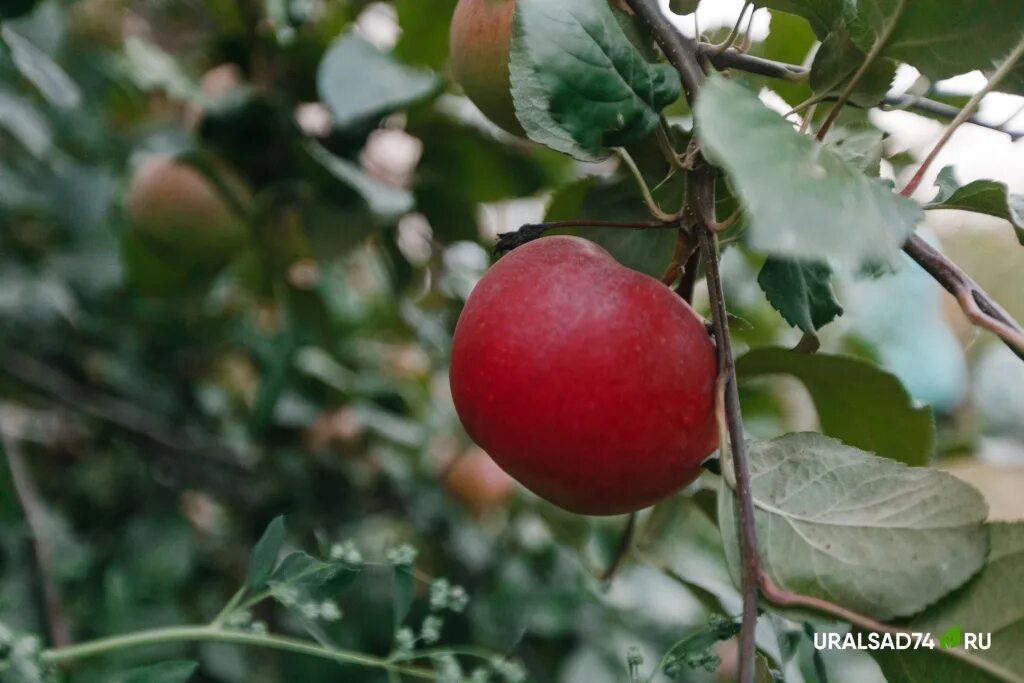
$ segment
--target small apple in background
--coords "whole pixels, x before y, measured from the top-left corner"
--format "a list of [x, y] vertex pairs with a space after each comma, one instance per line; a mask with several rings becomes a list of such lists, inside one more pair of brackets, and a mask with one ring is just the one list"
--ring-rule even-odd
[[583, 514], [608, 515], [632, 512], [654, 504], [692, 482], [699, 475], [701, 462], [717, 448], [718, 432], [715, 415], [716, 353], [702, 321], [680, 297], [655, 279], [619, 265], [603, 248], [583, 238], [545, 237], [513, 250], [490, 269], [472, 292], [458, 321], [453, 342], [450, 376], [455, 407], [467, 432], [502, 468], [537, 495], [565, 509]]
[[483, 517], [490, 513], [503, 507], [514, 493], [516, 486], [515, 481], [504, 471], [480, 448], [470, 448], [454, 460], [444, 473], [444, 485], [448, 492], [478, 517]]
[[[244, 244], [248, 235], [247, 223], [228, 203], [214, 183], [193, 166], [169, 156], [150, 156], [133, 173], [127, 196], [126, 212], [133, 228], [143, 243], [157, 255], [188, 265], [211, 265], [224, 262]], [[225, 170], [219, 175], [240, 200], [248, 202], [251, 196], [241, 180]]]
[[511, 34], [516, 0], [459, 0], [453, 16], [450, 32], [450, 50], [452, 71], [456, 81], [461, 85], [465, 93], [492, 122], [514, 135], [523, 135], [523, 130], [516, 116], [512, 97], [509, 71]]

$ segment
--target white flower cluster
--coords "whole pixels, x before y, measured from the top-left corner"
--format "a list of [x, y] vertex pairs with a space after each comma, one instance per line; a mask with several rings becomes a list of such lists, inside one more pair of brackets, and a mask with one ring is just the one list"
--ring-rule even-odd
[[463, 586], [453, 585], [445, 578], [441, 578], [434, 581], [430, 587], [429, 597], [430, 609], [437, 611], [446, 609], [456, 613], [461, 613], [466, 607], [469, 601], [469, 597]]

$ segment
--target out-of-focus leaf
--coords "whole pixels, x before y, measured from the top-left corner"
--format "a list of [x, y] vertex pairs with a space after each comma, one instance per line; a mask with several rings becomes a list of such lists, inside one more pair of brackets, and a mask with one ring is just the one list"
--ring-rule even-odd
[[867, 176], [878, 177], [880, 173], [880, 166], [884, 149], [882, 132], [872, 126], [833, 126], [828, 132], [825, 139], [825, 143], [844, 159], [859, 169]]
[[193, 661], [169, 661], [158, 664], [139, 668], [129, 671], [117, 678], [117, 683], [185, 683], [190, 680], [198, 668], [198, 663]]
[[340, 562], [324, 562], [298, 550], [286, 556], [272, 573], [268, 580], [273, 595], [284, 604], [290, 605], [299, 599], [316, 599], [321, 600], [333, 598], [353, 581], [358, 575], [358, 569]]
[[[811, 49], [816, 43], [816, 38], [807, 21], [790, 13], [774, 10], [771, 13], [770, 32], [763, 42], [752, 44], [749, 52], [753, 55], [790, 64], [804, 64]], [[810, 97], [811, 91], [806, 82], [792, 82], [775, 80], [771, 84], [772, 89], [779, 93], [790, 105], [796, 105]]]
[[285, 530], [284, 516], [278, 516], [271, 521], [250, 554], [245, 584], [246, 588], [257, 588], [265, 583], [273, 571], [284, 540]]
[[0, 17], [7, 19], [14, 19], [24, 15], [32, 11], [36, 4], [37, 0], [3, 0], [0, 4]]
[[921, 220], [922, 212], [917, 204], [892, 192], [883, 182], [864, 176], [858, 168], [827, 147], [794, 130], [790, 124], [764, 106], [752, 92], [722, 77], [712, 76], [704, 88], [695, 109], [705, 151], [728, 171], [735, 191], [743, 201], [750, 223], [749, 236], [751, 247], [772, 254], [833, 261], [855, 267], [871, 262], [898, 263], [903, 242]]
[[766, 261], [758, 277], [758, 282], [771, 304], [789, 324], [808, 334], [813, 334], [843, 313], [842, 307], [837, 300], [831, 283], [832, 271], [828, 264], [773, 257]]
[[412, 209], [414, 202], [410, 192], [401, 188], [386, 184], [368, 175], [353, 163], [332, 154], [319, 144], [311, 142], [306, 145], [311, 157], [337, 179], [358, 193], [365, 201], [372, 212], [382, 221], [393, 220]]
[[740, 632], [740, 624], [719, 614], [712, 614], [708, 624], [675, 643], [664, 656], [662, 670], [672, 680], [683, 680], [685, 669], [704, 669], [711, 671], [716, 669], [721, 660], [711, 648], [719, 642], [730, 639]]
[[977, 180], [962, 186], [957, 182], [954, 168], [950, 166], [942, 169], [937, 178], [936, 183], [940, 192], [925, 208], [930, 210], [949, 209], [968, 211], [987, 215], [1007, 220], [1013, 228], [1020, 243], [1024, 246], [1024, 196], [1010, 193], [1006, 184], [991, 180]]
[[411, 567], [406, 565], [396, 565], [392, 573], [393, 593], [392, 598], [394, 626], [396, 630], [403, 624], [411, 608], [414, 596], [414, 576]]
[[[885, 45], [882, 56], [911, 64], [929, 78], [935, 81], [976, 70], [988, 71], [1008, 55], [1020, 41], [1024, 18], [1024, 4], [999, 0], [981, 0], [969, 3], [952, 0], [924, 0], [903, 3], [905, 7]], [[856, 18], [849, 22], [850, 34], [861, 49], [867, 51], [893, 21], [899, 0], [861, 0], [857, 5]]]
[[856, 5], [848, 0], [753, 0], [756, 7], [767, 7], [784, 12], [804, 17], [810, 24], [816, 35], [820, 38], [824, 38], [841, 19], [852, 19]]
[[383, 53], [354, 32], [348, 32], [337, 39], [322, 60], [317, 76], [318, 89], [322, 99], [332, 113], [336, 125], [342, 128], [401, 108], [427, 97], [437, 89], [438, 83], [436, 76], [430, 71], [409, 68], [397, 62], [390, 56]]
[[141, 89], [145, 91], [161, 90], [170, 97], [180, 101], [192, 101], [198, 99], [198, 87], [183, 71], [175, 58], [154, 44], [134, 36], [128, 38], [124, 45], [125, 67], [129, 78]]
[[[954, 663], [942, 646], [933, 651], [878, 651], [875, 656], [891, 683], [986, 682], [993, 680], [1024, 681], [1024, 654], [1019, 645], [1024, 637], [1024, 584], [1019, 580], [1024, 568], [1024, 523], [996, 523], [988, 526], [991, 542], [987, 563], [980, 573], [965, 586], [913, 619], [908, 626], [911, 631], [931, 633], [936, 640], [949, 629], [956, 628], [963, 634], [988, 634], [991, 638], [990, 647], [960, 651], [967, 656], [967, 663]], [[973, 658], [1006, 671], [1009, 677], [995, 677], [968, 665]], [[965, 644], [959, 637], [946, 644]], [[958, 672], [956, 677], [951, 677], [953, 671]], [[949, 673], [937, 674], [948, 669]]]
[[934, 446], [934, 427], [931, 412], [927, 407], [917, 407], [897, 378], [869, 363], [849, 357], [823, 354], [809, 354], [777, 348], [760, 348], [749, 352], [737, 360], [737, 373], [742, 379], [774, 374], [790, 374], [802, 382], [814, 400], [823, 432], [852, 446], [910, 465], [925, 465], [931, 458]]
[[449, 52], [449, 35], [450, 19], [454, 11], [456, 0], [434, 0], [429, 3], [418, 0], [396, 0], [395, 4], [398, 14], [398, 22], [402, 30], [402, 35], [395, 49], [395, 56], [409, 64], [424, 65], [439, 70], [443, 67]]
[[46, 100], [54, 106], [63, 109], [77, 108], [81, 104], [82, 96], [78, 87], [58, 64], [45, 52], [37, 47], [28, 39], [6, 24], [0, 27], [0, 35], [11, 50], [11, 58], [21, 74], [35, 86]]
[[[866, 59], [865, 53], [853, 43], [844, 29], [831, 32], [823, 42], [815, 56], [810, 75], [810, 85], [817, 96], [837, 95], [845, 91], [847, 84]], [[895, 75], [897, 63], [890, 59], [876, 59], [859, 79], [849, 97], [849, 101], [863, 107], [871, 107], [880, 103], [890, 88]]]
[[[947, 473], [925, 468], [909, 468], [892, 460], [879, 458], [817, 433], [789, 434], [769, 442], [750, 442], [748, 452], [751, 484], [762, 566], [769, 577], [784, 590], [819, 597], [880, 620], [912, 615], [964, 584], [984, 565], [989, 537], [984, 523], [988, 511], [980, 493]], [[734, 581], [739, 575], [739, 552], [733, 492], [723, 479], [719, 500], [719, 524]]]
[[[629, 40], [607, 3], [587, 0], [565, 0], [555, 3], [544, 0], [517, 0], [511, 50], [512, 93], [518, 119], [531, 139], [583, 160], [598, 160], [608, 156], [608, 147], [619, 146], [640, 140], [650, 135], [658, 124], [660, 111], [679, 97], [680, 84], [677, 72], [666, 64], [649, 64]], [[609, 78], [609, 67], [615, 75]]]
[[0, 128], [4, 129], [30, 153], [37, 158], [43, 158], [50, 152], [53, 134], [44, 117], [27, 101], [13, 92], [4, 88], [0, 88]]

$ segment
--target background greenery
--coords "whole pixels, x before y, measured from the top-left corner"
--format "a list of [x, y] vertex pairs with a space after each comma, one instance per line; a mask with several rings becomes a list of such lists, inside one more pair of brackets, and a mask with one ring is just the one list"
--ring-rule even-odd
[[[342, 618], [313, 617], [317, 633], [346, 648], [386, 655], [395, 645], [396, 614], [419, 634], [429, 613], [429, 583], [444, 576], [472, 596], [465, 610], [445, 614], [442, 644], [470, 643], [521, 658], [532, 681], [626, 681], [628, 649], [637, 646], [651, 669], [671, 644], [707, 623], [709, 613], [739, 610], [713, 514], [702, 495], [677, 500], [641, 520], [640, 554], [629, 559], [609, 587], [595, 576], [610, 563], [624, 519], [585, 519], [563, 513], [502, 481], [493, 469], [455, 480], [452, 463], [477, 455], [455, 417], [447, 387], [446, 353], [461, 304], [488, 263], [494, 235], [542, 216], [645, 219], [632, 183], [615, 163], [584, 164], [493, 130], [451, 84], [445, 70], [451, 0], [204, 2], [49, 0], [0, 25], [0, 416], [6, 455], [26, 463], [45, 564], [40, 573], [15, 477], [0, 477], [0, 621], [12, 630], [44, 635], [64, 627], [75, 641], [162, 625], [210, 620], [244, 580], [249, 552], [273, 517], [287, 514], [287, 547], [323, 553], [348, 539], [373, 562], [337, 600]], [[1018, 494], [1024, 463], [1024, 403], [1018, 366], [1003, 348], [975, 334], [921, 273], [909, 267], [884, 278], [837, 282], [844, 316], [822, 333], [826, 351], [849, 354], [853, 368], [793, 366], [780, 354], [750, 355], [740, 366], [748, 432], [760, 438], [816, 427], [864, 449], [917, 464], [938, 458], [983, 489], [998, 519], [1024, 519]], [[182, 154], [204, 168], [232, 168], [253, 191], [251, 229], [244, 248], [222, 262], [200, 265], [156, 251], [137, 239], [123, 211], [126, 188], [141, 159], [155, 153]], [[108, 681], [135, 665], [178, 657], [198, 660], [194, 682], [387, 681], [387, 673], [292, 655], [206, 644], [133, 651], [80, 663], [64, 673], [67, 681]], [[801, 335], [776, 313], [756, 279], [765, 257], [729, 248], [725, 265], [738, 346], [793, 345]], [[1020, 318], [1020, 254], [1004, 247], [1014, 233], [961, 220], [946, 244]], [[792, 681], [820, 680], [804, 628], [774, 616], [762, 621], [761, 643]], [[769, 34], [751, 47], [757, 55], [801, 63], [816, 41], [809, 22], [774, 11]], [[659, 275], [671, 255], [672, 235], [623, 236], [584, 230], [633, 267]], [[857, 392], [880, 397], [879, 414], [907, 416], [893, 435], [849, 421]], [[882, 680], [871, 659], [834, 654], [823, 663], [841, 681]], [[311, 621], [268, 602], [253, 615], [279, 632], [304, 633]], [[388, 565], [387, 553], [405, 542], [419, 550], [411, 594]], [[869, 162], [898, 174], [913, 158], [897, 144], [882, 145], [871, 133]], [[792, 105], [811, 95], [809, 85], [750, 79], [748, 85], [773, 87]], [[664, 175], [654, 151], [640, 144], [631, 149], [653, 184]], [[59, 591], [59, 610], [45, 609], [40, 574]], [[870, 123], [863, 109], [843, 118], [846, 134]], [[913, 402], [928, 404], [939, 430], [911, 431], [929, 415]], [[669, 120], [688, 128], [690, 112], [674, 104]], [[714, 674], [688, 670], [684, 680], [714, 680]], [[888, 373], [856, 362], [878, 361]]]

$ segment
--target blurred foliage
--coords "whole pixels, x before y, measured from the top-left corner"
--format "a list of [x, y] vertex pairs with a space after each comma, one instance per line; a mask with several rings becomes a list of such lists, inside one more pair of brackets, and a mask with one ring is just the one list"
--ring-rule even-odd
[[[685, 551], [688, 580], [630, 560], [609, 589], [594, 574], [611, 562], [623, 520], [573, 518], [510, 486], [490, 502], [448, 478], [454, 463], [475, 455], [455, 416], [447, 386], [447, 352], [460, 306], [487, 265], [493, 234], [518, 207], [549, 216], [639, 219], [645, 211], [616, 164], [586, 165], [505, 135], [487, 124], [449, 82], [445, 68], [451, 0], [251, 1], [49, 0], [2, 3], [0, 58], [0, 431], [27, 459], [44, 504], [45, 537], [66, 620], [76, 641], [154, 626], [209, 621], [245, 580], [249, 553], [269, 521], [286, 511], [290, 530], [285, 547], [324, 548], [348, 540], [376, 559], [404, 542], [418, 547], [420, 578], [400, 588], [389, 572], [371, 571], [337, 600], [344, 617], [319, 626], [332, 643], [383, 655], [393, 648], [397, 626], [424, 622], [430, 577], [447, 577], [472, 595], [466, 610], [447, 617], [442, 643], [472, 642], [523, 659], [530, 681], [623, 681], [629, 646], [638, 646], [650, 668], [665, 651], [680, 661], [716, 657], [706, 636], [709, 616], [737, 601], [714, 530], [714, 506], [657, 512], [685, 518], [650, 551], [674, 566]], [[242, 247], [210, 266], [160, 252], [131, 222], [125, 199], [135, 171], [151, 155], [172, 155], [197, 169], [248, 226]], [[222, 645], [180, 645], [84, 661], [64, 673], [74, 683], [115, 681], [115, 673], [161, 659], [197, 659], [193, 682], [384, 681], [387, 674], [288, 654], [235, 650]], [[0, 468], [0, 622], [18, 630], [47, 634], [53, 615], [40, 608], [26, 524], [6, 469]], [[764, 258], [730, 247], [725, 261], [739, 347], [797, 341], [754, 283]], [[749, 432], [771, 436], [816, 420], [805, 395], [789, 383], [761, 379], [742, 386]], [[761, 648], [791, 681], [816, 680], [805, 631], [777, 617], [762, 624]], [[940, 419], [939, 452], [975, 444], [988, 424], [1021, 437], [1013, 417], [974, 415], [961, 387]], [[671, 256], [671, 234], [620, 235], [581, 229], [632, 266], [659, 276]], [[768, 40], [753, 47], [760, 56], [802, 63], [814, 41], [807, 22], [776, 13]], [[841, 324], [822, 338], [835, 351], [876, 360], [878, 341]], [[255, 615], [282, 633], [303, 633], [305, 626], [283, 609], [262, 604]], [[632, 150], [653, 186], [667, 175], [664, 165], [640, 145]], [[787, 83], [779, 91], [793, 105], [810, 95], [805, 84]], [[681, 178], [671, 178], [657, 197], [680, 196]], [[967, 362], [958, 346], [943, 362], [955, 370]], [[712, 673], [693, 669], [685, 681], [712, 681]], [[233, 175], [246, 189], [232, 197]]]

